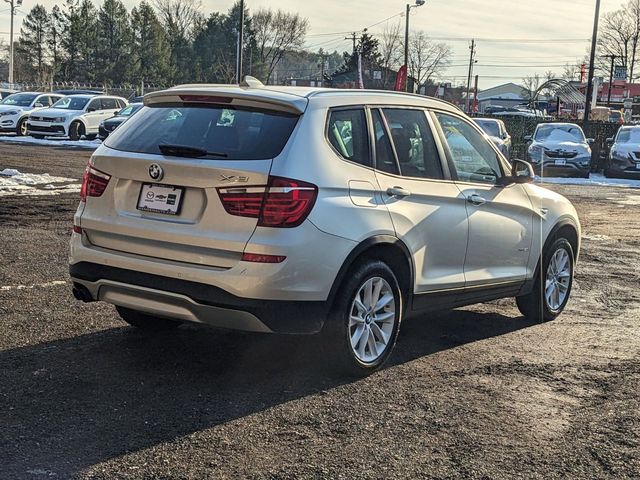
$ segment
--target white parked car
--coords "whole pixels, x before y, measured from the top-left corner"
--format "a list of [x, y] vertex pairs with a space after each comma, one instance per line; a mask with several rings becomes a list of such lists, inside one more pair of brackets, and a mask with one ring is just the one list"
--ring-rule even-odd
[[68, 137], [72, 140], [78, 140], [83, 137], [93, 139], [97, 137], [100, 123], [104, 120], [111, 117], [127, 105], [127, 101], [120, 97], [104, 95], [68, 95], [57, 102], [50, 108], [40, 110], [29, 116], [27, 123], [27, 134], [37, 138], [43, 138], [47, 136]]
[[63, 95], [39, 92], [20, 92], [5, 97], [0, 103], [0, 132], [14, 132], [20, 136], [27, 134], [26, 121], [31, 113], [49, 107], [63, 97]]
[[534, 177], [531, 165], [519, 159], [510, 164], [477, 125], [453, 105], [423, 96], [373, 91], [264, 86], [252, 80], [240, 86], [190, 85], [147, 94], [142, 109], [119, 127], [95, 151], [85, 171], [71, 239], [70, 272], [76, 299], [113, 303], [123, 320], [141, 329], [160, 330], [191, 322], [247, 331], [325, 335], [328, 362], [334, 362], [351, 373], [364, 374], [379, 368], [392, 352], [403, 318], [416, 315], [428, 322], [430, 311], [515, 296], [521, 313], [535, 321], [556, 319], [568, 302], [580, 243], [580, 224], [574, 207], [561, 195], [531, 183]]

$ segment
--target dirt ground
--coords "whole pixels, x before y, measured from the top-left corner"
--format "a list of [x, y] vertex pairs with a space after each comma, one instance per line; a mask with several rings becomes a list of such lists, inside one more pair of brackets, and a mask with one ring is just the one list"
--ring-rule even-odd
[[[583, 247], [573, 295], [565, 313], [553, 323], [529, 324], [520, 316], [511, 299], [406, 321], [390, 364], [382, 371], [358, 382], [337, 378], [323, 368], [323, 358], [313, 338], [243, 335], [190, 326], [147, 338], [120, 321], [111, 306], [96, 303], [83, 306], [72, 298], [67, 280], [67, 243], [78, 194], [43, 197], [0, 196], [0, 479], [46, 478], [157, 479], [249, 478], [254, 479], [329, 478], [357, 479], [408, 478], [529, 479], [640, 478], [640, 189], [553, 186], [575, 203], [584, 226]], [[89, 152], [6, 144], [0, 145], [0, 168], [80, 178]]]

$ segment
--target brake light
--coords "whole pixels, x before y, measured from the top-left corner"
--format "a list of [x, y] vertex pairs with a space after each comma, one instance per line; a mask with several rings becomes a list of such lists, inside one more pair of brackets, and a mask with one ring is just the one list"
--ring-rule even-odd
[[87, 197], [100, 197], [104, 192], [110, 180], [111, 176], [94, 168], [89, 163], [84, 171], [80, 195], [80, 200], [85, 202]]
[[235, 187], [218, 189], [219, 195], [226, 211], [232, 215], [258, 218], [258, 226], [289, 228], [298, 226], [306, 219], [314, 205], [318, 191], [317, 186], [305, 182], [279, 177], [270, 176], [267, 187]]

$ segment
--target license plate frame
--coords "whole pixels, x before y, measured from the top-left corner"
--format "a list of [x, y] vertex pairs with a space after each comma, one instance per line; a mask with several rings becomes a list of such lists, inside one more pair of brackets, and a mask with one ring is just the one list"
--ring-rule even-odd
[[556, 159], [555, 158], [554, 165], [559, 166], [565, 166], [566, 164], [566, 159]]
[[180, 214], [184, 198], [185, 188], [177, 186], [153, 183], [142, 183], [140, 189], [136, 205], [136, 209], [143, 212], [153, 213], [176, 216]]

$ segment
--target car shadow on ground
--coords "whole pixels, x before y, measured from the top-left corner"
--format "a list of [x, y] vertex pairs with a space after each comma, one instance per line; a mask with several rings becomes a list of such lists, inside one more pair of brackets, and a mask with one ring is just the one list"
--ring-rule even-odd
[[[3, 457], [1, 470], [9, 477], [21, 477], [34, 470], [52, 472], [63, 478], [102, 461], [168, 441], [356, 380], [336, 376], [322, 368], [324, 355], [315, 338], [233, 334], [199, 327], [184, 327], [172, 332], [147, 337], [131, 328], [122, 327], [53, 342], [0, 352], [0, 451]], [[457, 310], [452, 312], [407, 321], [388, 369], [424, 356], [461, 345], [504, 334], [531, 326], [524, 318]]]

